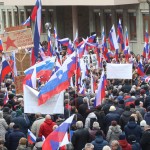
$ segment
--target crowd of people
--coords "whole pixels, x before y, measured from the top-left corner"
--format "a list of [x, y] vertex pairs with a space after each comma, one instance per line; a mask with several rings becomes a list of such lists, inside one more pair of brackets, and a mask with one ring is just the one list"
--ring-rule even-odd
[[[83, 81], [85, 89], [85, 93], [81, 94], [74, 88], [70, 86], [66, 90], [64, 96], [64, 114], [50, 115], [42, 115], [40, 112], [36, 114], [24, 114], [24, 100], [22, 95], [16, 95], [15, 86], [11, 74], [8, 74], [3, 82], [1, 82], [0, 97], [0, 150], [38, 150], [42, 149], [43, 137], [47, 138], [49, 134], [53, 132], [59, 125], [71, 115], [76, 114], [68, 132], [68, 136], [70, 143], [60, 148], [60, 150], [150, 150], [150, 88], [149, 84], [142, 80], [137, 73], [137, 66], [141, 58], [145, 67], [149, 62], [139, 55], [135, 56], [132, 52], [132, 58], [128, 63], [133, 63], [133, 76], [132, 80], [107, 80], [107, 84], [105, 88], [105, 97], [100, 105], [95, 108], [94, 104], [96, 93], [91, 93], [91, 84], [90, 80], [91, 76], [87, 76]], [[93, 77], [98, 85], [102, 70], [101, 68], [95, 68], [91, 63], [89, 66], [89, 72], [92, 72]], [[36, 137], [36, 143], [31, 143], [28, 138], [28, 128]], [[119, 63], [125, 63], [125, 56], [122, 54], [119, 55]], [[66, 60], [66, 51], [62, 49], [62, 59]], [[6, 104], [5, 100], [5, 94], [8, 90], [8, 100]], [[38, 89], [44, 84], [39, 81], [38, 84]], [[104, 70], [106, 70], [106, 63], [104, 60], [103, 65]], [[115, 64], [115, 59], [111, 57], [111, 62]], [[146, 72], [150, 71], [147, 67]]]

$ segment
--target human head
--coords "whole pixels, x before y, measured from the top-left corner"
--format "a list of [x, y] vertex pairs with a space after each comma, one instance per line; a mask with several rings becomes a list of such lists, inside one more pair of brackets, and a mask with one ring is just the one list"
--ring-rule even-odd
[[94, 150], [94, 145], [90, 143], [86, 143], [84, 150]]
[[140, 101], [138, 100], [139, 99], [135, 100], [134, 104], [136, 105], [134, 106], [139, 106], [140, 105]]
[[118, 123], [114, 120], [115, 121], [111, 121], [111, 125], [114, 126], [118, 125], [116, 124]]
[[111, 143], [111, 149], [114, 150], [118, 150], [119, 146], [119, 142], [117, 140], [113, 140]]
[[0, 139], [0, 147], [1, 149], [4, 145], [4, 141], [1, 137]]
[[22, 145], [26, 145], [27, 143], [27, 139], [23, 137], [19, 140], [19, 144]]
[[136, 142], [136, 138], [135, 135], [130, 135], [128, 138], [128, 139], [131, 144]]
[[98, 130], [95, 135], [98, 136], [102, 136], [102, 131], [100, 130]]
[[19, 125], [15, 124], [13, 127], [14, 130], [19, 130]]
[[45, 118], [45, 120], [51, 120], [51, 116], [50, 115], [46, 115]]
[[39, 113], [36, 113], [35, 116], [37, 118], [42, 117], [42, 115], [39, 111]]
[[142, 120], [140, 123], [140, 127], [145, 127], [147, 124], [145, 120]]
[[83, 128], [83, 122], [81, 121], [77, 121], [76, 124], [77, 129]]
[[97, 122], [93, 122], [93, 129], [100, 129], [99, 123]]
[[104, 146], [102, 150], [110, 150], [112, 149], [108, 146]]
[[9, 129], [13, 129], [13, 126], [16, 124], [13, 122], [12, 121], [9, 125]]
[[116, 111], [116, 110], [115, 106], [110, 106], [109, 111]]

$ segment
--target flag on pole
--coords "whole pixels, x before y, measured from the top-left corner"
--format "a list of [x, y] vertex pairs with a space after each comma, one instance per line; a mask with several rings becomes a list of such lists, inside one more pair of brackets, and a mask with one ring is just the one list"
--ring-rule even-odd
[[143, 52], [143, 57], [146, 58], [147, 58], [149, 49], [149, 35], [147, 31], [145, 32], [145, 36], [144, 40], [145, 40]]
[[36, 143], [36, 137], [28, 128], [28, 137], [27, 138], [29, 143], [31, 144]]
[[[38, 57], [39, 47], [40, 41], [41, 27], [41, 10], [42, 10], [41, 6], [42, 8], [41, 4], [41, 0], [37, 0], [35, 8], [36, 9], [32, 11], [35, 11], [36, 10], [35, 22], [34, 33], [34, 48], [32, 50], [32, 56], [31, 61], [32, 59], [32, 65], [34, 65]], [[38, 4], [38, 8], [37, 6]]]
[[57, 128], [50, 134], [49, 135], [44, 142], [42, 148], [44, 150], [58, 150], [59, 146], [60, 147], [63, 140], [73, 120], [74, 116], [73, 114], [71, 117], [70, 117], [66, 120]]
[[21, 25], [30, 26], [30, 16], [29, 16], [26, 21], [22, 23], [23, 24]]
[[1, 82], [5, 79], [6, 75], [10, 73], [12, 70], [10, 66], [6, 60], [4, 56], [2, 56], [2, 64], [1, 77]]
[[118, 43], [117, 40], [115, 29], [114, 25], [113, 25], [109, 33], [109, 35], [108, 40], [110, 45], [110, 49], [113, 50], [119, 49]]
[[45, 85], [46, 86], [42, 87], [38, 96], [38, 103], [39, 105], [43, 104], [49, 99], [53, 96], [59, 93], [67, 88], [70, 84], [70, 78], [73, 76], [75, 68], [76, 68], [76, 54], [75, 52], [71, 54], [65, 61], [58, 71], [54, 73], [50, 79]]
[[118, 28], [117, 27], [118, 39], [118, 43], [122, 44], [121, 45], [121, 50], [123, 51], [125, 48], [124, 39], [123, 35], [123, 31], [121, 23], [121, 19], [119, 19]]
[[139, 76], [144, 76], [145, 75], [144, 70], [144, 69], [141, 62], [139, 62], [137, 72]]
[[98, 87], [98, 90], [96, 94], [95, 106], [101, 105], [102, 101], [105, 96], [105, 91], [106, 81], [106, 77], [104, 73], [104, 69], [103, 72], [102, 72]]
[[93, 43], [96, 37], [96, 34], [91, 35], [88, 39], [87, 42], [92, 43]]
[[2, 40], [0, 38], [0, 51], [3, 51]]

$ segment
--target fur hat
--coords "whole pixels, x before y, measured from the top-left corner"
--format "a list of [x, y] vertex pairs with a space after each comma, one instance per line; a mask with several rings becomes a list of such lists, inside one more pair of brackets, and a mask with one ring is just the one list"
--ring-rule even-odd
[[116, 110], [115, 106], [111, 106], [109, 109], [109, 111], [115, 111]]

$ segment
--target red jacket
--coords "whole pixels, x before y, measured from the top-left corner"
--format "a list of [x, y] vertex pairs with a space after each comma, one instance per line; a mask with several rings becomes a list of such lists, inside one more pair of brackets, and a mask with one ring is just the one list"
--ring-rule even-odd
[[39, 132], [39, 135], [37, 136], [42, 137], [42, 135], [46, 138], [53, 130], [53, 126], [57, 124], [51, 120], [45, 120], [43, 124], [41, 124]]
[[118, 140], [119, 143], [122, 148], [122, 150], [132, 150], [132, 148], [130, 144], [125, 140]]

